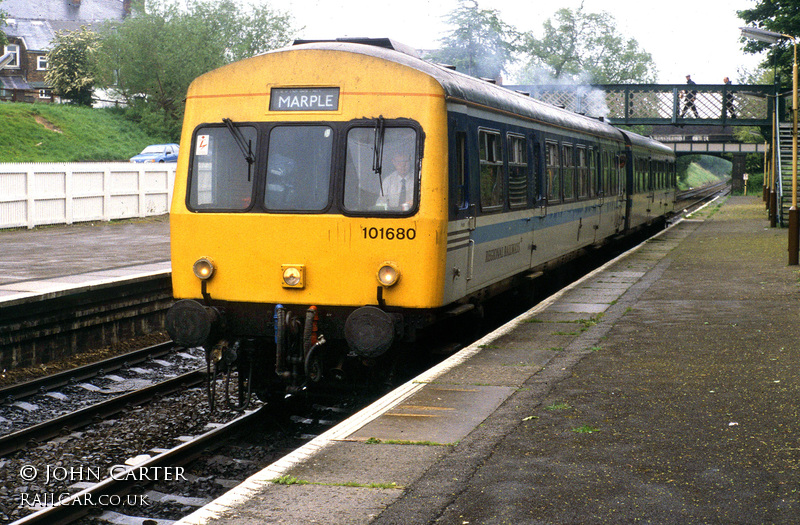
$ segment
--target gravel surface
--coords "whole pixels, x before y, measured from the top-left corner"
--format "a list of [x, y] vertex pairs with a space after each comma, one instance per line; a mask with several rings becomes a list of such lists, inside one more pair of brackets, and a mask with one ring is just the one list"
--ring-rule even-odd
[[[178, 444], [176, 437], [202, 434], [209, 423], [224, 423], [237, 416], [237, 412], [225, 411], [209, 412], [205, 388], [193, 388], [180, 395], [167, 397], [90, 427], [83, 431], [75, 432], [0, 460], [0, 522], [13, 521], [33, 511], [29, 506], [43, 498], [64, 493], [74, 493], [79, 490], [71, 487], [83, 475], [85, 481], [98, 481], [93, 478], [98, 471], [105, 478], [111, 467], [141, 454], [155, 455], [153, 449], [174, 447]], [[60, 473], [63, 480], [47, 479], [47, 471]], [[36, 469], [36, 479], [31, 479], [32, 467]]]

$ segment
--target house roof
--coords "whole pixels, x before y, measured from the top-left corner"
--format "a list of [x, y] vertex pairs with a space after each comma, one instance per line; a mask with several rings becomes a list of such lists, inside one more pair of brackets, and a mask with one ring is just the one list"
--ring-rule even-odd
[[15, 37], [23, 39], [28, 50], [31, 51], [46, 51], [50, 48], [50, 44], [55, 35], [55, 31], [49, 21], [34, 20], [10, 19], [11, 23], [4, 25], [0, 28], [8, 37]]
[[2, 10], [9, 14], [9, 18], [34, 20], [94, 22], [117, 19], [121, 21], [125, 16], [124, 0], [82, 0], [78, 1], [60, 0], [2, 0]]
[[27, 50], [45, 52], [49, 49], [57, 31], [70, 31], [79, 30], [81, 26], [108, 20], [122, 20], [125, 16], [124, 0], [81, 0], [78, 8], [69, 0], [3, 0], [0, 6], [8, 15], [7, 24], [0, 27], [7, 36], [23, 39]]
[[16, 75], [12, 76], [0, 77], [0, 86], [5, 89], [16, 90], [28, 90], [32, 88], [22, 76]]

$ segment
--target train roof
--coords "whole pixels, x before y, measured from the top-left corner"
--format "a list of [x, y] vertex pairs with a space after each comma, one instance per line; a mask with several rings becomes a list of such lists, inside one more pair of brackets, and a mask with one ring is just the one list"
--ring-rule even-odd
[[621, 130], [629, 144], [634, 147], [642, 147], [651, 150], [655, 150], [667, 156], [674, 156], [674, 151], [666, 145], [651, 138], [627, 131]]
[[314, 40], [297, 40], [294, 46], [269, 52], [277, 53], [308, 49], [337, 51], [361, 54], [389, 61], [415, 69], [432, 77], [443, 87], [447, 101], [485, 107], [522, 116], [529, 119], [618, 141], [624, 140], [620, 130], [600, 120], [588, 117], [539, 101], [528, 96], [434, 63], [423, 60], [417, 56], [413, 49], [389, 39], [365, 39]]

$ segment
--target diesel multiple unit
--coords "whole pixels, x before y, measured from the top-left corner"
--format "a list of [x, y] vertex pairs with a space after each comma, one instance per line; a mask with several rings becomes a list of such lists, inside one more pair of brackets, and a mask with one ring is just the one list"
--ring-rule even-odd
[[195, 79], [188, 92], [171, 214], [172, 277], [176, 303], [168, 315], [169, 331], [178, 345], [206, 347], [210, 361], [236, 364], [248, 388], [261, 393], [278, 387], [296, 390], [338, 368], [349, 357], [363, 363], [375, 362], [439, 321], [477, 312], [486, 300], [514, 287], [581, 250], [624, 236], [673, 213], [675, 186], [674, 154], [664, 145], [602, 122], [536, 101], [522, 94], [426, 61], [391, 40], [304, 42], [222, 67]]

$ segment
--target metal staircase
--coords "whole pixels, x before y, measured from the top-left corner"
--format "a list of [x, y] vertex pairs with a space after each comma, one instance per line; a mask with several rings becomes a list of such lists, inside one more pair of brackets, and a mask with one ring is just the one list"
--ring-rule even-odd
[[778, 186], [777, 190], [779, 201], [778, 219], [780, 226], [788, 226], [788, 213], [792, 203], [792, 131], [793, 125], [790, 121], [789, 123], [780, 123], [779, 127], [778, 142], [778, 175], [777, 179]]

